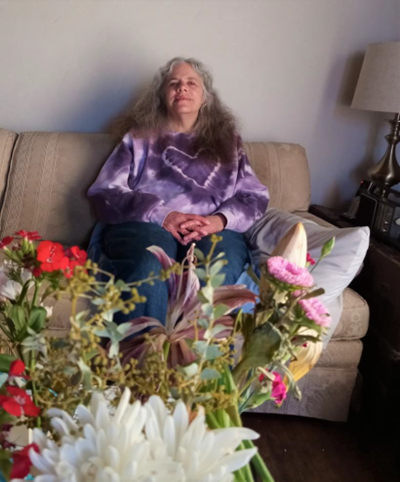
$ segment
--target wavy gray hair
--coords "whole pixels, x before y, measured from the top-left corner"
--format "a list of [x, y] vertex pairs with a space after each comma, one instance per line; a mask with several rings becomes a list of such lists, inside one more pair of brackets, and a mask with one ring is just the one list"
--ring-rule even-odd
[[192, 58], [175, 57], [159, 69], [150, 85], [140, 96], [132, 108], [125, 113], [115, 125], [115, 131], [118, 136], [122, 137], [126, 132], [131, 131], [137, 136], [147, 137], [156, 134], [161, 134], [166, 130], [167, 110], [165, 102], [165, 88], [167, 79], [174, 65], [181, 63], [187, 63], [195, 70], [202, 80], [204, 91], [204, 103], [201, 108], [194, 129], [196, 134], [193, 144], [194, 149], [206, 151], [209, 156], [215, 160], [219, 159], [223, 162], [229, 162], [232, 157], [232, 153], [236, 146], [237, 121], [232, 113], [222, 102], [213, 86], [213, 78], [202, 62]]

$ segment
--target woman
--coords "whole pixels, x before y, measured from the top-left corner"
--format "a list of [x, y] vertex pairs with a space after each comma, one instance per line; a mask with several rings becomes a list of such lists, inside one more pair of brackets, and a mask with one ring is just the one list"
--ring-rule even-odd
[[[259, 182], [250, 166], [237, 133], [235, 119], [222, 103], [213, 87], [211, 76], [200, 62], [194, 59], [174, 58], [158, 71], [151, 86], [140, 98], [126, 122], [123, 139], [106, 162], [88, 194], [95, 206], [99, 219], [106, 225], [102, 232], [102, 249], [117, 278], [130, 282], [146, 278], [151, 271], [157, 273], [162, 269], [157, 259], [145, 248], [157, 244], [172, 258], [178, 261], [182, 260], [191, 242], [195, 241], [201, 251], [208, 253], [211, 245], [210, 234], [219, 233], [223, 239], [217, 246], [216, 253], [224, 252], [228, 263], [224, 268], [225, 284], [235, 284], [249, 258], [249, 253], [242, 233], [264, 214], [268, 203], [268, 189]], [[166, 314], [168, 295], [166, 284], [158, 282], [153, 286], [143, 285], [139, 292], [147, 298], [147, 303], [137, 305], [134, 313], [116, 318], [118, 323], [141, 316], [150, 316], [164, 322]]]

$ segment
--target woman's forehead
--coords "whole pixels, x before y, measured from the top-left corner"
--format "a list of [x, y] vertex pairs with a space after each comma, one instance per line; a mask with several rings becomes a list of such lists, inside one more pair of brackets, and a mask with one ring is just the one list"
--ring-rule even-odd
[[175, 64], [171, 70], [168, 76], [168, 79], [175, 78], [180, 78], [185, 77], [197, 79], [200, 79], [200, 77], [190, 64], [184, 63], [178, 63], [180, 64]]

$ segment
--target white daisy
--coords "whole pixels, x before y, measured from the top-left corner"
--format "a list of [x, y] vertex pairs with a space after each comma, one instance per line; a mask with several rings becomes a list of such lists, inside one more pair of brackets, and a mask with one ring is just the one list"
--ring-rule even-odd
[[[139, 401], [130, 404], [130, 391], [125, 389], [114, 415], [110, 415], [108, 403], [102, 394], [97, 393], [93, 394], [90, 407], [78, 406], [76, 413], [76, 421], [64, 411], [57, 409], [50, 409], [47, 414], [52, 417], [52, 425], [60, 437], [59, 445], [38, 429], [34, 429], [33, 440], [40, 448], [40, 454], [31, 449], [29, 455], [37, 473], [34, 482], [217, 482], [233, 482], [233, 472], [247, 464], [255, 453], [257, 449], [234, 451], [243, 439], [254, 439], [258, 437], [257, 432], [244, 428], [230, 428], [210, 431], [206, 426], [204, 414], [202, 410], [190, 424], [188, 413], [183, 402], [179, 402], [171, 415], [159, 397], [153, 396], [144, 407]], [[21, 482], [15, 479], [11, 482]]]

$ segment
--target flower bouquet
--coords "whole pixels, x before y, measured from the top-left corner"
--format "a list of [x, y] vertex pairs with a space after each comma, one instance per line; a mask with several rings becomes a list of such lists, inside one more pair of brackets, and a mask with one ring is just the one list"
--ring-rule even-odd
[[[279, 406], [290, 389], [300, 396], [296, 383], [318, 360], [322, 347], [321, 340], [329, 323], [329, 316], [317, 297], [324, 291], [314, 288], [307, 261], [306, 234], [300, 223], [281, 241], [270, 259], [260, 267], [259, 275], [249, 272], [259, 285], [259, 296], [241, 286], [223, 286], [223, 254], [213, 256], [218, 237], [214, 235], [211, 251], [206, 255], [192, 246], [180, 265], [156, 247], [149, 248], [163, 266], [159, 275], [149, 274], [148, 279], [128, 284], [103, 271], [78, 247], [64, 248], [58, 243], [40, 240], [38, 233], [20, 231], [2, 240], [0, 246], [4, 259], [0, 274], [0, 372], [0, 480], [22, 480], [33, 475], [37, 482], [125, 482], [191, 481], [250, 482], [254, 480], [273, 481], [272, 477], [253, 443], [259, 434], [242, 426], [240, 414], [269, 400]], [[166, 282], [169, 290], [168, 314], [165, 325], [154, 319], [143, 316], [117, 326], [112, 319], [116, 312], [130, 313], [144, 299], [140, 294], [140, 284]], [[70, 333], [64, 338], [51, 337], [47, 332], [52, 314], [47, 304], [50, 297], [67, 297], [71, 300]], [[34, 430], [32, 444], [22, 448], [17, 446], [9, 435], [17, 424]], [[255, 303], [253, 313], [243, 313], [239, 308], [249, 302]], [[333, 248], [333, 240], [323, 247], [321, 259]], [[79, 298], [87, 301], [88, 309], [77, 311]]]

